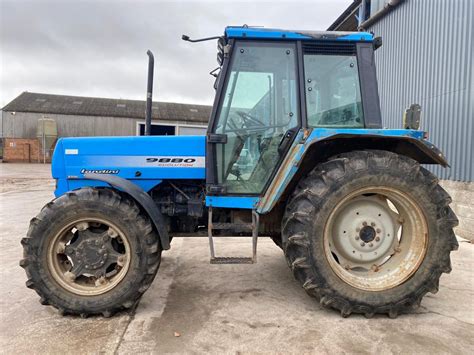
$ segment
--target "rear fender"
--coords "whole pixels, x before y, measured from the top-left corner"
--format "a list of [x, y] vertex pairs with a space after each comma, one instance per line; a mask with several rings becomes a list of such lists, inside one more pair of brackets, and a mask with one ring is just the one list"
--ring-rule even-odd
[[423, 164], [438, 164], [448, 168], [448, 163], [442, 152], [434, 145], [423, 138], [423, 132], [406, 130], [379, 130], [355, 129], [340, 133], [327, 129], [320, 129], [300, 132], [300, 140], [295, 142], [288, 153], [265, 194], [258, 203], [257, 211], [262, 214], [269, 213], [279, 201], [285, 201], [287, 196], [291, 193], [299, 180], [308, 173], [317, 165], [332, 156], [356, 150], [385, 150], [409, 157]]
[[148, 194], [141, 188], [128, 180], [117, 176], [106, 174], [97, 174], [87, 173], [83, 175], [85, 179], [104, 182], [115, 188], [128, 194], [144, 209], [155, 226], [160, 238], [162, 249], [166, 250], [170, 249], [170, 243], [169, 236], [164, 218], [157, 206], [149, 194]]
[[323, 156], [327, 157], [346, 152], [356, 150], [372, 149], [385, 150], [409, 157], [417, 161], [422, 164], [437, 164], [446, 167], [450, 167], [443, 153], [434, 145], [427, 140], [406, 136], [355, 135], [349, 134], [341, 134], [329, 137], [325, 139], [310, 142], [303, 157], [303, 163], [305, 157], [313, 150], [325, 150]]

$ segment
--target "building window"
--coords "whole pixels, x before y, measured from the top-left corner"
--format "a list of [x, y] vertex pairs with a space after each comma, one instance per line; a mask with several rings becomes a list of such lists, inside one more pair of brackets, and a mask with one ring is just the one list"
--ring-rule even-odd
[[[358, 19], [359, 17], [359, 25], [370, 18], [371, 12], [371, 6], [374, 4], [371, 4], [371, 0], [362, 0], [359, 9], [359, 14]], [[375, 0], [373, 1], [376, 3], [379, 1]]]

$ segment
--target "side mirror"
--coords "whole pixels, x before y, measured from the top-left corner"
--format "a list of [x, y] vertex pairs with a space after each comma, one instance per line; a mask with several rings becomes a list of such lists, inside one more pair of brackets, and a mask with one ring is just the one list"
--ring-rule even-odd
[[373, 49], [376, 50], [382, 46], [382, 37], [375, 37], [373, 41]]
[[418, 104], [412, 104], [409, 108], [405, 110], [403, 117], [403, 125], [404, 129], [408, 129], [417, 130], [420, 128], [421, 114], [421, 106]]
[[222, 66], [224, 60], [225, 52], [226, 41], [225, 40], [222, 36], [218, 39], [217, 50], [218, 48], [217, 55], [217, 61], [219, 66]]

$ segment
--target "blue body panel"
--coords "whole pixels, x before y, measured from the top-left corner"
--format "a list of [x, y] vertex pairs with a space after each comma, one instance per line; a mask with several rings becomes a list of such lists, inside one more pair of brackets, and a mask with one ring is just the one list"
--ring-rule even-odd
[[[54, 154], [52, 166], [53, 176], [57, 181], [56, 196], [60, 196], [68, 191], [87, 186], [105, 186], [106, 184], [99, 181], [83, 179], [83, 173], [90, 172], [104, 174], [113, 174], [132, 181], [144, 190], [148, 191], [166, 179], [205, 179], [205, 158], [206, 136], [151, 136], [149, 137], [107, 137], [63, 138], [58, 141]], [[356, 140], [358, 136], [392, 137], [418, 140], [429, 149], [433, 149], [432, 145], [423, 139], [424, 131], [397, 129], [348, 129], [316, 128], [309, 131], [300, 130], [288, 153], [276, 174], [273, 182], [263, 196], [206, 196], [206, 206], [229, 208], [257, 209], [259, 213], [268, 213], [278, 201], [292, 178], [296, 174], [298, 167], [310, 145], [316, 142], [334, 137], [348, 136]]]
[[83, 173], [90, 172], [105, 174], [113, 174], [131, 180], [147, 192], [165, 179], [205, 179], [205, 136], [133, 136], [131, 137], [97, 137], [63, 138], [58, 141], [53, 157], [52, 168], [53, 177], [57, 180], [57, 188], [54, 195], [59, 196], [68, 191], [86, 186], [104, 186], [104, 183], [83, 179]]
[[218, 207], [223, 208], [235, 208], [248, 209], [252, 209], [256, 208], [259, 201], [259, 197], [255, 196], [206, 196], [206, 206]]
[[263, 28], [241, 27], [227, 27], [225, 33], [228, 38], [255, 39], [269, 39], [292, 40], [331, 40], [354, 41], [373, 41], [373, 34], [366, 32], [337, 32], [333, 31], [325, 32], [295, 31], [276, 29]]

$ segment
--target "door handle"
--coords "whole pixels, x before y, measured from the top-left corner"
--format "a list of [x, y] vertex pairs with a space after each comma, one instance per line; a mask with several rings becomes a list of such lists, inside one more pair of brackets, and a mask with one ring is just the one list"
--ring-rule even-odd
[[292, 142], [295, 135], [298, 129], [296, 128], [291, 128], [286, 131], [281, 140], [278, 147], [278, 153], [281, 155], [286, 152], [289, 146]]
[[207, 133], [207, 141], [208, 143], [219, 144], [226, 144], [227, 142], [227, 135], [225, 134]]

